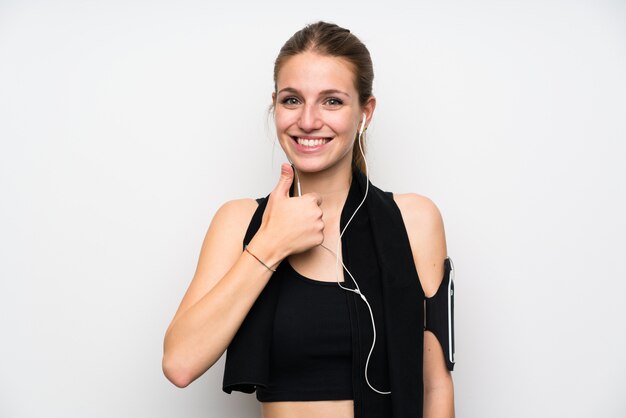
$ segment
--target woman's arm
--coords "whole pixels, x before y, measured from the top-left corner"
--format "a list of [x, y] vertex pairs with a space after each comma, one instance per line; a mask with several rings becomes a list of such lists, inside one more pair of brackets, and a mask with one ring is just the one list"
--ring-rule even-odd
[[[228, 202], [222, 206], [215, 215], [204, 239], [195, 274], [165, 335], [163, 360], [162, 364], [164, 373], [169, 380], [177, 386], [184, 387], [201, 375], [218, 360], [228, 345], [246, 314], [269, 279], [271, 272], [257, 262], [241, 252], [242, 244], [246, 227], [257, 205], [253, 199]], [[269, 262], [273, 248], [257, 248], [259, 255]]]
[[[257, 206], [255, 200], [247, 199], [228, 202], [219, 209], [212, 221], [205, 238], [194, 277], [166, 333], [164, 343], [163, 370], [167, 378], [177, 386], [184, 387], [201, 375], [219, 359], [230, 343], [257, 298], [271, 277], [272, 272], [247, 253], [242, 251], [242, 244], [247, 227]], [[284, 165], [279, 183], [270, 196], [259, 230], [247, 247], [266, 264], [274, 267], [289, 254], [302, 251], [323, 242], [323, 222], [318, 196], [309, 194], [296, 198], [289, 198], [288, 193], [293, 177], [290, 165]]]
[[[444, 272], [444, 261], [447, 257], [447, 253], [443, 221], [438, 209], [430, 199], [416, 194], [394, 195], [394, 199], [401, 211], [408, 235], [420, 282], [426, 297], [430, 297], [435, 294], [442, 280]], [[454, 417], [454, 394], [452, 378], [446, 366], [443, 351], [436, 337], [430, 331], [426, 331], [424, 337], [424, 418], [449, 418]]]

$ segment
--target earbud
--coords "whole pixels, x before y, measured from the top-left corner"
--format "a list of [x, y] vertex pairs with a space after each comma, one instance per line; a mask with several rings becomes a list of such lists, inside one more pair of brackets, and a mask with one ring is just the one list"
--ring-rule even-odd
[[363, 118], [359, 129], [359, 135], [360, 137], [363, 133], [365, 129], [365, 125], [367, 118], [365, 113], [362, 114]]

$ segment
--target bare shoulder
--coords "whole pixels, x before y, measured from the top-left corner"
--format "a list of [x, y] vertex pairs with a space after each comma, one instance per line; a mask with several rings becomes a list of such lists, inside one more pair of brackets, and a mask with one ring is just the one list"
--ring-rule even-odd
[[394, 194], [393, 196], [394, 200], [402, 212], [403, 219], [404, 221], [419, 222], [423, 224], [442, 223], [441, 215], [439, 209], [432, 200], [425, 196], [414, 193], [406, 193], [404, 194]]
[[198, 268], [200, 270], [207, 261], [213, 263], [215, 258], [233, 259], [237, 256], [241, 249], [241, 245], [249, 223], [258, 205], [254, 199], [237, 199], [226, 202], [218, 209], [213, 218], [207, 231], [201, 250]]
[[258, 205], [254, 199], [238, 199], [226, 202], [217, 210], [208, 228], [202, 244], [195, 273], [175, 316], [172, 325], [180, 314], [193, 305], [203, 296], [212, 289], [234, 264], [241, 254], [244, 237], [251, 219]]
[[[248, 222], [259, 204], [253, 199], [246, 198], [242, 199], [237, 199], [228, 201], [221, 205], [215, 214], [210, 225], [219, 228], [227, 227], [225, 228], [241, 228], [243, 220]], [[247, 229], [247, 222], [246, 222], [245, 226]]]
[[394, 200], [399, 208], [406, 228], [413, 256], [423, 290], [427, 296], [431, 296], [436, 292], [443, 277], [444, 267], [444, 261], [447, 256], [445, 234], [443, 221], [440, 211], [433, 201], [427, 197], [413, 193], [394, 194]]

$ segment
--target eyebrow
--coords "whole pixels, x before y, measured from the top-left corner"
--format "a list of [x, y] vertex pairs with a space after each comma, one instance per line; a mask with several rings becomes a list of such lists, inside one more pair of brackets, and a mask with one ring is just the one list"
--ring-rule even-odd
[[[334, 89], [327, 89], [320, 92], [319, 95], [337, 94], [341, 94], [350, 97], [350, 96], [351, 95], [346, 92], [340, 90]], [[290, 93], [300, 94], [300, 93], [297, 89], [290, 87], [286, 87], [282, 89], [276, 94], [280, 94], [285, 92]]]

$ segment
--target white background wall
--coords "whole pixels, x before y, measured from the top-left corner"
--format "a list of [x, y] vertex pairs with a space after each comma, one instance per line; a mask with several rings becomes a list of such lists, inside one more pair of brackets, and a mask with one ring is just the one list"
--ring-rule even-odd
[[426, 194], [438, 204], [446, 222], [448, 247], [457, 267], [457, 331], [456, 404], [458, 417], [626, 417], [625, 306], [626, 166], [626, 4], [622, 1], [418, 1], [369, 3], [352, 1], [216, 3], [208, 1], [5, 1], [0, 1], [0, 410], [1, 417], [258, 417], [255, 397], [221, 393], [222, 361], [184, 391], [165, 380], [160, 369], [163, 334], [193, 274], [203, 236], [216, 208], [229, 198], [265, 196], [274, 186], [283, 157], [267, 121], [273, 61], [282, 43], [305, 24], [322, 18], [348, 27], [369, 46], [375, 63], [378, 106], [370, 132], [371, 179], [383, 189]]

